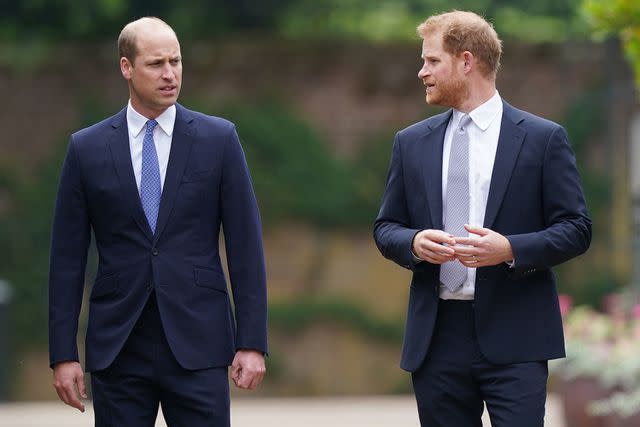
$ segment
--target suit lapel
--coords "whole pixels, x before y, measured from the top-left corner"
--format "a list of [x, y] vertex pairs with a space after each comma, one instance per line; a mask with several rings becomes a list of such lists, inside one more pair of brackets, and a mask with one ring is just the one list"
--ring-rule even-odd
[[172, 209], [180, 182], [184, 173], [191, 149], [192, 145], [192, 126], [193, 118], [188, 110], [176, 103], [176, 118], [167, 168], [161, 199], [155, 235], [153, 241], [157, 242], [166, 224]]
[[517, 125], [525, 118], [518, 115], [517, 110], [510, 106], [508, 103], [504, 102], [504, 106], [499, 138], [490, 185], [485, 214], [484, 223], [484, 228], [491, 228], [501, 205], [503, 199], [516, 163], [526, 132]]
[[115, 116], [112, 122], [113, 131], [110, 137], [109, 144], [115, 167], [122, 190], [123, 195], [130, 208], [135, 221], [140, 228], [150, 241], [152, 240], [152, 233], [143, 210], [132, 166], [128, 130], [126, 119], [126, 108]]
[[444, 140], [446, 128], [452, 114], [452, 109], [446, 113], [442, 114], [440, 120], [435, 120], [432, 124], [428, 125], [428, 132], [422, 137], [423, 141], [421, 145], [423, 151], [420, 159], [424, 159], [423, 164], [423, 175], [427, 196], [427, 200], [433, 229], [442, 229], [443, 225], [442, 214], [442, 165]]

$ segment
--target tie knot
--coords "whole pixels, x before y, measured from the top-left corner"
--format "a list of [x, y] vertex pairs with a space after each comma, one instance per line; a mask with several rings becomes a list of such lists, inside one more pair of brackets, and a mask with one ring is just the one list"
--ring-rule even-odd
[[466, 127], [470, 124], [472, 120], [470, 116], [467, 114], [463, 114], [465, 115], [462, 115], [458, 124], [458, 129], [461, 133], [466, 131]]
[[149, 134], [153, 132], [158, 123], [156, 120], [152, 119], [150, 120], [148, 120], [146, 124], [146, 133]]

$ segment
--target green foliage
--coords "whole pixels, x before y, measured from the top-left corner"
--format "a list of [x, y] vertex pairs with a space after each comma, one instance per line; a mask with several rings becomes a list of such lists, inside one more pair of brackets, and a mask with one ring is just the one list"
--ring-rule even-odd
[[28, 345], [39, 345], [46, 341], [47, 327], [47, 272], [52, 209], [59, 168], [62, 162], [63, 150], [59, 150], [51, 161], [41, 169], [32, 180], [16, 171], [5, 167], [0, 174], [13, 177], [8, 180], [3, 180], [3, 185], [12, 208], [9, 214], [0, 218], [0, 245], [3, 249], [3, 255], [0, 259], [0, 271], [4, 279], [9, 281], [13, 290], [13, 297], [11, 303], [11, 331], [22, 332], [12, 336], [12, 341], [19, 346]]
[[601, 37], [611, 34], [617, 35], [621, 40], [625, 54], [633, 69], [635, 77], [636, 87], [640, 90], [640, 3], [636, 0], [584, 0], [582, 7], [585, 16], [590, 25], [595, 31], [595, 37]]
[[577, 19], [578, 0], [540, 0], [533, 2], [526, 0], [459, 0], [454, 4], [446, 0], [382, 0], [374, 2], [363, 0], [262, 0], [258, 2], [249, 0], [183, 0], [179, 2], [169, 2], [165, 0], [89, 0], [81, 2], [76, 0], [25, 0], [18, 2], [6, 2], [0, 6], [0, 39], [21, 42], [30, 39], [59, 39], [114, 38], [125, 23], [140, 16], [153, 15], [166, 19], [183, 39], [203, 39], [240, 32], [280, 34], [295, 38], [346, 39], [356, 38], [376, 41], [414, 39], [416, 25], [430, 15], [454, 9], [472, 10], [485, 16], [494, 23], [501, 36], [531, 41], [556, 41], [581, 35], [582, 20]]
[[369, 310], [362, 309], [356, 305], [341, 298], [312, 299], [308, 298], [298, 299], [290, 303], [271, 303], [269, 309], [269, 323], [273, 327], [286, 332], [293, 333], [305, 330], [312, 324], [317, 322], [326, 323], [335, 323], [347, 326], [354, 329], [364, 336], [384, 343], [397, 344], [401, 343], [403, 327], [401, 323], [391, 322], [379, 319], [371, 315]]
[[0, 4], [0, 40], [22, 41], [26, 39], [98, 39], [103, 38], [114, 39], [125, 23], [142, 16], [157, 16], [168, 21], [182, 38], [208, 38], [241, 30], [255, 31], [273, 28], [275, 20], [282, 9], [286, 7], [291, 0], [262, 0], [258, 2], [247, 0], [183, 0], [179, 2], [171, 2], [163, 0], [23, 0], [13, 2], [7, 1]]
[[[0, 188], [7, 197], [9, 208], [5, 214], [0, 216], [0, 245], [3, 255], [0, 259], [0, 278], [8, 280], [12, 286], [13, 296], [10, 307], [11, 331], [21, 331], [12, 336], [12, 342], [16, 348], [39, 347], [47, 340], [47, 318], [49, 241], [59, 173], [67, 146], [67, 138], [60, 138], [51, 157], [37, 167], [35, 174], [29, 175], [19, 165], [11, 164], [0, 167]], [[87, 99], [83, 103], [81, 123], [86, 126], [106, 116], [96, 101]], [[95, 260], [95, 247], [90, 248], [87, 276], [93, 275]]]
[[321, 2], [310, 0], [293, 1], [287, 11], [282, 15], [280, 31], [289, 37], [334, 38], [359, 38], [376, 41], [393, 40], [415, 40], [415, 26], [431, 15], [456, 9], [473, 11], [484, 16], [493, 22], [501, 37], [537, 42], [559, 41], [582, 35], [583, 25], [576, 12], [580, 0], [563, 0], [559, 1], [543, 0], [535, 2], [520, 0], [460, 0], [453, 5], [447, 0], [385, 0], [374, 2], [363, 0], [328, 0]]
[[[611, 180], [609, 176], [590, 166], [589, 157], [593, 149], [593, 144], [597, 141], [604, 141], [603, 131], [606, 127], [604, 122], [606, 101], [606, 94], [604, 85], [598, 84], [572, 101], [567, 110], [562, 121], [566, 129], [580, 169], [583, 187], [588, 208], [593, 224], [593, 230], [603, 230], [607, 228], [610, 221], [611, 190]], [[559, 288], [561, 292], [571, 295], [575, 300], [577, 304], [587, 304], [597, 308], [605, 295], [609, 294], [622, 285], [616, 281], [614, 272], [610, 269], [603, 269], [598, 265], [584, 264], [581, 269], [582, 275], [578, 278], [571, 268], [573, 263], [582, 262], [581, 260], [575, 260], [570, 263], [561, 265], [557, 268]], [[608, 247], [610, 243], [607, 234], [594, 232], [592, 246]]]
[[264, 221], [269, 224], [293, 220], [325, 226], [371, 225], [378, 200], [366, 197], [356, 191], [360, 181], [352, 165], [333, 156], [328, 143], [304, 121], [279, 103], [271, 101], [264, 101], [251, 105], [230, 105], [214, 113], [232, 121], [236, 124], [248, 161]]
[[349, 202], [347, 190], [349, 179], [346, 167], [331, 156], [326, 145], [312, 129], [282, 106], [274, 103], [264, 103], [250, 106], [237, 107], [232, 106], [222, 111], [221, 115], [235, 122], [250, 164], [256, 191], [260, 198], [261, 207], [267, 222], [279, 219], [309, 219], [316, 223], [338, 223]]
[[25, 72], [43, 67], [50, 61], [53, 54], [51, 45], [45, 39], [33, 39], [24, 41], [19, 44], [9, 43], [4, 43], [0, 44], [0, 66], [9, 68], [15, 71], [15, 72], [23, 77]]

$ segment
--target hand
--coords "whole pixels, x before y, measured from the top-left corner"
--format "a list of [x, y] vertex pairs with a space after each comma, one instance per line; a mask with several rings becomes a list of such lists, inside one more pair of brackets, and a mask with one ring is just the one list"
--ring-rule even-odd
[[440, 230], [427, 229], [418, 232], [414, 238], [412, 246], [413, 253], [419, 258], [434, 264], [441, 264], [455, 259], [455, 251], [451, 247], [455, 245], [456, 241], [452, 235]]
[[264, 357], [261, 352], [253, 350], [238, 350], [234, 358], [231, 368], [231, 377], [237, 387], [244, 389], [254, 390], [262, 381], [266, 371]]
[[87, 398], [84, 380], [84, 374], [81, 366], [78, 362], [72, 361], [66, 361], [55, 364], [53, 369], [54, 381], [54, 387], [60, 399], [66, 404], [84, 412], [85, 408], [83, 404], [78, 397], [78, 393], [83, 399]]
[[506, 237], [490, 229], [468, 225], [464, 226], [468, 232], [478, 236], [464, 237], [455, 237], [456, 244], [453, 248], [455, 251], [455, 257], [465, 266], [473, 268], [496, 265], [513, 259], [513, 254], [510, 242]]

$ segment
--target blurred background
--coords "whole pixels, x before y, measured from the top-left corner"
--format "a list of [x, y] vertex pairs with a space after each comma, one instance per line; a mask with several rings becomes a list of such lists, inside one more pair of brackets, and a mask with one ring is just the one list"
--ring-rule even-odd
[[[640, 69], [640, 7], [635, 0], [446, 0], [180, 0], [23, 0], [0, 2], [0, 85], [3, 93], [0, 120], [0, 401], [54, 399], [47, 350], [47, 282], [50, 227], [58, 175], [70, 133], [119, 111], [128, 101], [127, 87], [119, 72], [116, 39], [125, 23], [147, 14], [161, 17], [174, 28], [180, 39], [184, 63], [182, 105], [235, 121], [245, 149], [263, 218], [269, 294], [270, 348], [267, 376], [258, 396], [294, 396], [392, 394], [411, 394], [410, 378], [398, 366], [410, 275], [378, 254], [371, 231], [382, 193], [394, 132], [441, 110], [427, 107], [417, 72], [421, 66], [420, 43], [414, 28], [429, 15], [457, 8], [475, 11], [492, 21], [504, 42], [504, 55], [497, 83], [501, 95], [513, 105], [561, 123], [567, 129], [577, 158], [594, 227], [594, 239], [589, 253], [556, 269], [559, 291], [568, 296], [568, 307], [588, 306], [611, 319], [624, 310], [626, 331], [633, 321], [633, 291], [640, 266], [636, 231], [640, 179], [634, 175], [640, 161], [640, 111], [633, 72]], [[87, 271], [87, 286], [93, 281], [96, 257], [93, 248]], [[625, 295], [614, 308], [601, 303], [610, 295]], [[615, 326], [608, 325], [602, 342], [611, 343]]]

